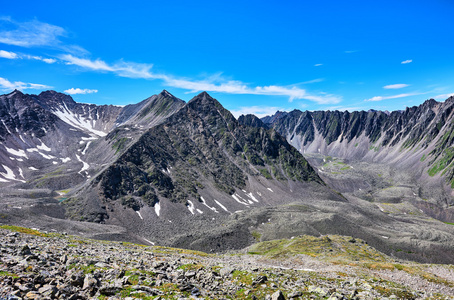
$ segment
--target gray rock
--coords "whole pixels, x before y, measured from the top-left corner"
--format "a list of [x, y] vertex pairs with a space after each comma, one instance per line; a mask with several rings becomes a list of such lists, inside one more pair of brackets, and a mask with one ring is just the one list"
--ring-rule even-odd
[[278, 291], [277, 291], [271, 295], [271, 300], [285, 300], [285, 298], [283, 294], [279, 289]]

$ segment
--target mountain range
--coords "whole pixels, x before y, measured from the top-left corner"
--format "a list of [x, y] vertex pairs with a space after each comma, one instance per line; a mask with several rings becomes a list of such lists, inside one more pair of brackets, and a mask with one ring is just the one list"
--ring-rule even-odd
[[391, 113], [378, 111], [360, 112], [278, 112], [274, 115], [260, 119], [250, 114], [237, 119], [215, 99], [203, 92], [186, 103], [165, 90], [138, 103], [122, 107], [77, 103], [68, 95], [52, 91], [30, 96], [17, 90], [0, 97], [0, 223], [63, 231], [99, 239], [122, 240], [212, 251], [244, 248], [255, 242], [301, 235], [341, 234], [360, 238], [387, 254], [427, 262], [454, 262], [454, 222], [452, 195], [453, 168], [452, 97], [441, 104], [431, 99], [418, 107]]

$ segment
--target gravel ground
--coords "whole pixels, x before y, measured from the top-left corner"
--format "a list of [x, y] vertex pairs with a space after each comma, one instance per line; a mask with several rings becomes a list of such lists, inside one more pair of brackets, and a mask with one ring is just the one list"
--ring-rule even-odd
[[[344, 258], [337, 260], [327, 255], [316, 257], [300, 254], [277, 257], [247, 254], [247, 250], [226, 254], [207, 254], [195, 251], [155, 246], [151, 247], [121, 242], [98, 241], [60, 234], [45, 234], [35, 231], [12, 227], [13, 231], [0, 229], [0, 299], [173, 299], [398, 299], [421, 299], [435, 297], [439, 299], [454, 299], [454, 287], [453, 265], [428, 265], [395, 261], [386, 256], [378, 261], [349, 261]], [[360, 246], [372, 250], [369, 246], [359, 243], [348, 245], [350, 250]]]

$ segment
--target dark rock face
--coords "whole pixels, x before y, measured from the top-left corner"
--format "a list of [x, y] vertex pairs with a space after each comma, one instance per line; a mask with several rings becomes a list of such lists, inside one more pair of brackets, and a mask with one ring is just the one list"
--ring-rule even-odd
[[[256, 127], [240, 124], [221, 104], [205, 92], [195, 97], [161, 124], [146, 131], [131, 145], [104, 171], [98, 175], [86, 189], [96, 189], [101, 202], [111, 203], [117, 200], [138, 211], [140, 207], [148, 206], [152, 207], [161, 200], [169, 200], [174, 203], [182, 203], [190, 207], [189, 200], [193, 203], [201, 202], [202, 195], [210, 190], [230, 199], [239, 190], [247, 190], [250, 181], [260, 180], [262, 181], [275, 180], [285, 185], [289, 182], [312, 182], [323, 185], [322, 181], [300, 153], [295, 149], [282, 137], [273, 130], [260, 126]], [[79, 215], [78, 204], [71, 205], [72, 215]], [[260, 120], [254, 117], [257, 124], [263, 124]]]

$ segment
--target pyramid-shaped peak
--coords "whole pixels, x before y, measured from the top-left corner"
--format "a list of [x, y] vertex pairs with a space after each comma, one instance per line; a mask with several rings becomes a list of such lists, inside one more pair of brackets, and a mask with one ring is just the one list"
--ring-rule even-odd
[[207, 104], [210, 103], [214, 103], [218, 102], [217, 100], [212, 97], [205, 91], [202, 92], [194, 97], [188, 102], [199, 102]]
[[17, 94], [18, 95], [23, 95], [23, 94], [20, 90], [16, 89], [14, 91], [7, 95], [9, 96], [13, 96]]
[[171, 94], [171, 93], [164, 89], [159, 95], [164, 97], [168, 97], [175, 98], [175, 96]]

